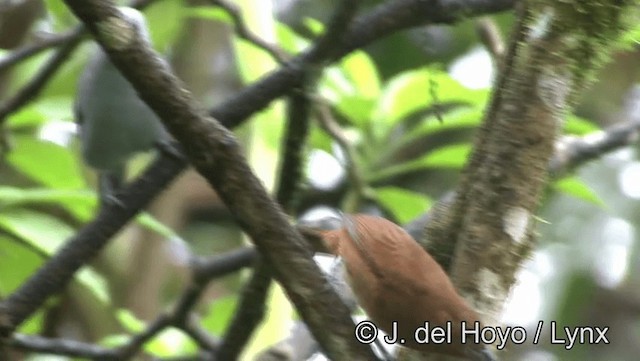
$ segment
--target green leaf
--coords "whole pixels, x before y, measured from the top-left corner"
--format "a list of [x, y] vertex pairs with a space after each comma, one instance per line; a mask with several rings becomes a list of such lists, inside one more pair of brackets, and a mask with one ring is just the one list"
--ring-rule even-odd
[[78, 164], [76, 156], [68, 149], [47, 141], [43, 141], [26, 135], [20, 135], [13, 138], [15, 142], [15, 147], [7, 157], [8, 162], [15, 168], [24, 174], [43, 185], [54, 188], [77, 189], [85, 188], [86, 185]]
[[328, 153], [332, 153], [332, 149], [333, 139], [323, 130], [314, 122], [310, 133], [309, 140], [309, 148], [314, 149], [318, 149], [323, 150]]
[[[144, 345], [144, 349], [148, 352], [161, 357], [165, 357], [196, 350], [196, 345], [181, 331], [172, 327], [165, 329]], [[116, 317], [126, 330], [131, 333], [138, 333], [143, 331], [146, 327], [145, 322], [136, 317], [133, 313], [125, 309], [119, 309], [116, 313]], [[121, 344], [125, 335], [112, 335], [101, 340], [101, 344], [115, 347]]]
[[357, 94], [353, 85], [349, 80], [344, 72], [338, 66], [333, 66], [328, 68], [323, 72], [323, 76], [319, 83], [319, 87], [318, 88], [321, 95], [333, 103], [338, 103], [343, 96], [347, 95], [356, 96]]
[[316, 19], [308, 17], [303, 18], [303, 25], [316, 36], [321, 36], [321, 35], [324, 30], [324, 24]]
[[578, 116], [574, 114], [569, 114], [566, 119], [566, 123], [564, 129], [565, 133], [579, 136], [584, 135], [600, 130], [599, 126], [584, 118]]
[[75, 17], [70, 11], [68, 7], [62, 2], [58, 0], [45, 0], [44, 2], [46, 6], [48, 18], [51, 22], [55, 30], [65, 30], [75, 21]]
[[377, 200], [386, 210], [390, 211], [401, 224], [407, 223], [426, 211], [430, 207], [433, 202], [430, 198], [422, 194], [405, 189], [396, 187], [382, 187], [375, 189]]
[[0, 263], [0, 297], [5, 296], [13, 292], [32, 274], [33, 274], [42, 263], [42, 258], [31, 250], [17, 243], [15, 239], [11, 237], [4, 232], [0, 231], [0, 257], [2, 260]]
[[205, 317], [201, 320], [202, 324], [207, 330], [216, 335], [222, 335], [233, 316], [234, 311], [237, 305], [237, 296], [226, 296], [228, 297], [223, 297], [216, 300], [212, 303]]
[[401, 73], [390, 80], [383, 90], [375, 114], [376, 122], [391, 126], [410, 114], [420, 109], [426, 109], [437, 103], [457, 102], [479, 106], [484, 104], [488, 96], [488, 90], [474, 90], [466, 88], [443, 72], [429, 69], [420, 69]]
[[156, 49], [163, 53], [170, 49], [175, 43], [182, 31], [181, 30], [185, 23], [175, 19], [183, 18], [183, 13], [188, 9], [179, 1], [162, 1], [149, 7], [144, 11], [146, 20], [148, 25], [152, 43]]
[[33, 204], [55, 204], [65, 208], [73, 214], [78, 220], [85, 221], [91, 217], [97, 203], [97, 198], [95, 192], [86, 190], [48, 189], [50, 188], [32, 188], [26, 189], [0, 186], [0, 209], [7, 207], [12, 207]]
[[367, 99], [376, 99], [379, 97], [381, 89], [380, 78], [373, 60], [363, 51], [358, 50], [351, 53], [341, 61], [340, 65], [346, 77], [351, 83], [356, 93], [360, 96]]
[[467, 143], [445, 146], [437, 149], [419, 158], [395, 165], [384, 168], [379, 171], [374, 173], [369, 177], [368, 182], [373, 182], [382, 180], [410, 172], [432, 168], [449, 168], [458, 169], [464, 166], [471, 150], [471, 145]]
[[[0, 213], [0, 230], [9, 234], [22, 241], [22, 245], [28, 246], [31, 253], [43, 257], [50, 257], [63, 245], [65, 241], [75, 233], [75, 230], [56, 218], [49, 215], [29, 210], [18, 209], [7, 212]], [[79, 272], [75, 279], [82, 287], [90, 291], [99, 300], [104, 303], [108, 303], [109, 299], [106, 284], [101, 276], [91, 269], [87, 268]], [[14, 246], [9, 252], [21, 252], [14, 242]]]
[[[82, 67], [86, 62], [91, 51], [98, 46], [92, 41], [87, 41], [80, 46], [73, 56], [69, 57], [55, 73], [44, 89], [39, 97], [43, 101], [50, 103], [49, 108], [57, 108], [67, 114], [59, 119], [65, 120], [69, 120], [73, 119], [72, 115], [73, 105], [73, 100], [76, 94], [77, 87]], [[43, 53], [41, 58], [40, 56], [33, 57], [37, 60], [36, 69], [28, 68], [20, 75], [26, 79], [31, 79], [36, 72], [49, 60], [53, 53]], [[62, 104], [55, 105], [56, 99], [63, 100]]]
[[601, 207], [606, 207], [605, 203], [589, 186], [579, 179], [575, 177], [568, 177], [559, 180], [553, 183], [553, 188], [558, 191]]
[[124, 334], [113, 334], [102, 338], [99, 342], [100, 345], [109, 347], [114, 348], [120, 347], [126, 345], [130, 341], [131, 337], [130, 335]]
[[25, 334], [34, 335], [41, 334], [45, 320], [45, 313], [49, 313], [42, 308], [37, 311], [19, 326], [18, 332]]
[[109, 290], [109, 286], [103, 276], [91, 268], [84, 267], [76, 275], [74, 281], [80, 286], [89, 291], [103, 304], [107, 305], [111, 302]]
[[126, 309], [118, 309], [115, 314], [116, 317], [125, 330], [132, 333], [137, 333], [142, 332], [145, 328], [145, 322], [133, 314], [130, 310]]
[[635, 26], [628, 30], [622, 33], [615, 43], [613, 48], [619, 51], [632, 51], [640, 45], [640, 24], [635, 24]]
[[309, 40], [303, 37], [298, 34], [291, 28], [284, 24], [280, 23], [276, 23], [276, 37], [279, 45], [282, 49], [291, 53], [297, 53], [301, 51], [309, 46]]
[[180, 354], [191, 353], [188, 351], [195, 351], [197, 347], [194, 342], [182, 331], [173, 327], [165, 328], [165, 329], [158, 334], [149, 342], [144, 345], [144, 349], [148, 352], [159, 357], [165, 357], [174, 356]]
[[29, 210], [18, 209], [10, 212], [6, 212], [0, 213], [0, 228], [20, 239], [29, 245], [41, 255], [46, 256], [50, 256], [69, 238], [75, 233], [75, 230], [58, 219], [47, 214]]
[[[238, 70], [244, 83], [249, 83], [261, 77], [266, 73], [272, 71], [277, 65], [271, 56], [259, 48], [245, 40], [235, 36], [233, 40], [237, 65]], [[247, 25], [249, 31], [259, 35], [264, 41], [268, 42], [275, 41], [277, 24], [271, 14], [271, 5], [267, 2], [255, 0], [243, 0], [237, 2], [239, 9], [242, 13], [243, 18]]]
[[341, 61], [339, 65], [328, 68], [325, 72], [319, 86], [320, 93], [334, 104], [338, 111], [358, 126], [362, 126], [369, 122], [373, 108], [380, 93], [380, 80], [375, 65], [368, 55], [361, 51], [356, 51]]
[[468, 142], [463, 144], [458, 144], [441, 147], [431, 152], [425, 156], [419, 159], [423, 167], [436, 168], [462, 168], [465, 164], [471, 150], [471, 146]]
[[182, 12], [183, 17], [198, 18], [219, 21], [228, 24], [233, 25], [233, 20], [229, 14], [225, 11], [219, 7], [205, 6], [192, 6], [187, 8]]
[[73, 104], [73, 98], [69, 96], [50, 96], [52, 97], [41, 98], [36, 102], [13, 113], [8, 117], [7, 122], [9, 129], [27, 128], [42, 125], [50, 121], [67, 121], [73, 118], [72, 114]]
[[138, 215], [136, 219], [137, 223], [150, 230], [156, 233], [165, 238], [172, 239], [180, 239], [179, 235], [172, 229], [164, 224], [148, 213], [145, 212]]
[[375, 103], [374, 99], [368, 99], [355, 95], [344, 95], [335, 105], [336, 109], [343, 115], [358, 126], [361, 126], [367, 123], [370, 119], [371, 111]]
[[443, 115], [443, 122], [439, 122], [435, 115], [430, 115], [424, 118], [419, 124], [414, 127], [401, 138], [402, 146], [420, 138], [440, 132], [449, 130], [475, 127], [481, 123], [483, 116], [483, 109], [472, 107], [462, 107], [447, 113]]
[[23, 108], [17, 112], [10, 115], [7, 120], [7, 124], [9, 129], [16, 129], [22, 127], [30, 127], [39, 125], [47, 121], [47, 115], [35, 106], [31, 105]]

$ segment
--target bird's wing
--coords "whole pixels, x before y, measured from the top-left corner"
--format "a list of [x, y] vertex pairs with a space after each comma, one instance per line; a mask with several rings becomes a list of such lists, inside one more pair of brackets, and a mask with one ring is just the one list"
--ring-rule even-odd
[[[404, 285], [408, 282], [413, 282], [424, 277], [433, 277], [435, 273], [443, 272], [437, 264], [417, 242], [405, 231], [394, 223], [382, 218], [365, 215], [352, 216], [353, 223], [357, 224], [357, 231], [350, 231], [358, 235], [359, 249], [368, 257], [368, 262], [383, 282], [390, 289], [406, 288], [400, 293], [411, 292]], [[415, 285], [419, 289], [426, 285]]]

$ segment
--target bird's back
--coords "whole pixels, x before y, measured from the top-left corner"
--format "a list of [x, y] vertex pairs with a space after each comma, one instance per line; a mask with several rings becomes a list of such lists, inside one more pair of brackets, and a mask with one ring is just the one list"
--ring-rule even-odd
[[95, 49], [94, 53], [81, 77], [78, 89], [76, 104], [76, 117], [80, 124], [80, 134], [82, 138], [82, 153], [86, 163], [97, 169], [106, 170], [111, 170], [123, 165], [132, 154], [151, 149], [156, 141], [168, 136], [159, 119], [155, 114], [139, 97], [135, 90], [109, 60], [104, 52], [100, 49]]

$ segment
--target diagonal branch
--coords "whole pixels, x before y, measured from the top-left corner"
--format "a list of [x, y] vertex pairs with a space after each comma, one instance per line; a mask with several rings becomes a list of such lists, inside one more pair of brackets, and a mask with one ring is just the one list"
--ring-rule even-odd
[[[516, 0], [444, 0], [429, 1], [417, 0], [391, 0], [377, 6], [368, 13], [356, 18], [350, 28], [343, 35], [341, 42], [341, 47], [330, 55], [329, 61], [335, 61], [354, 50], [399, 31], [422, 25], [450, 23], [470, 17], [503, 11], [512, 8]], [[275, 99], [284, 95], [293, 87], [299, 86], [306, 68], [325, 60], [317, 57], [322, 53], [311, 51], [295, 58], [276, 71], [266, 76], [252, 85], [239, 92], [210, 111], [210, 115], [224, 122], [226, 127], [235, 127], [252, 114], [261, 110]]]
[[[308, 88], [315, 87], [317, 75], [312, 67], [304, 76], [306, 80], [301, 87], [292, 89], [288, 97], [287, 126], [282, 149], [278, 186], [276, 193], [276, 201], [288, 214], [293, 215], [294, 211], [294, 203], [303, 175], [303, 150], [309, 131], [309, 121], [311, 102], [307, 93]], [[259, 259], [256, 264], [250, 279], [241, 294], [238, 309], [215, 356], [219, 359], [237, 359], [243, 348], [256, 328], [264, 317], [267, 296], [270, 289], [273, 270], [270, 264], [265, 260]], [[340, 38], [348, 26], [357, 9], [358, 1], [344, 1], [336, 9], [325, 34], [319, 40], [313, 48], [318, 59], [325, 58], [337, 49], [339, 44], [336, 40]]]
[[[186, 167], [186, 163], [182, 160], [169, 155], [162, 158], [151, 166], [146, 172], [118, 195], [122, 203], [117, 203], [110, 204], [102, 209], [95, 220], [82, 229], [73, 237], [47, 262], [28, 280], [16, 291], [7, 297], [0, 305], [0, 336], [10, 334], [19, 325], [39, 308], [49, 296], [60, 292], [77, 271], [87, 262], [100, 252], [109, 239], [113, 236], [161, 191]], [[145, 189], [145, 192], [136, 192], [140, 189]], [[125, 203], [127, 207], [120, 206]]]
[[170, 71], [167, 66], [139, 35], [112, 3], [94, 0], [66, 0], [65, 2], [95, 36], [114, 64], [128, 79], [141, 97], [160, 118], [168, 130], [183, 146], [186, 155], [194, 167], [215, 189], [238, 223], [250, 237], [261, 254], [271, 267], [276, 278], [283, 286], [288, 296], [326, 351], [333, 359], [370, 360], [375, 357], [367, 346], [356, 342], [352, 336], [353, 325], [348, 310], [329, 286], [311, 257], [311, 252], [300, 234], [291, 226], [279, 207], [270, 198], [258, 179], [250, 169], [235, 137], [215, 119], [208, 118], [195, 103], [190, 94]]
[[[0, 335], [8, 335], [46, 301], [52, 295], [60, 291], [69, 281], [80, 267], [88, 262], [107, 242], [126, 223], [186, 167], [185, 160], [164, 156], [153, 163], [140, 178], [125, 189], [119, 198], [120, 207], [111, 207], [104, 209], [96, 219], [81, 230], [36, 273], [17, 290], [0, 304]], [[379, 38], [412, 26], [453, 21], [451, 16], [456, 15], [455, 19], [462, 17], [460, 2], [445, 0], [431, 4], [440, 11], [404, 11], [400, 3], [409, 8], [423, 2], [419, 0], [392, 0], [377, 7], [369, 13], [358, 18], [355, 23], [344, 36], [349, 39], [336, 57], [343, 56], [358, 47], [366, 45]], [[300, 58], [297, 62], [293, 62], [252, 85], [211, 111], [223, 121], [225, 126], [232, 128], [242, 123], [246, 118], [286, 92], [291, 87], [296, 85], [304, 72]], [[509, 1], [468, 1], [464, 7], [464, 16], [471, 16], [506, 10], [512, 7], [516, 0]], [[136, 2], [144, 4], [150, 2], [145, 0]]]
[[548, 165], [554, 151], [554, 142], [558, 135], [565, 114], [602, 64], [625, 25], [624, 15], [637, 1], [589, 1], [556, 2], [528, 1], [524, 3], [508, 54], [483, 123], [477, 135], [473, 153], [457, 188], [455, 200], [442, 221], [427, 227], [428, 238], [434, 242], [438, 257], [447, 265], [458, 288], [467, 296], [489, 324], [495, 323], [508, 293], [515, 280], [515, 273], [534, 245], [533, 229], [535, 222], [534, 214], [548, 176]]
[[[31, 80], [17, 91], [17, 93], [7, 100], [0, 104], [0, 127], [10, 114], [20, 109], [38, 96], [45, 86], [52, 78], [81, 42], [85, 31], [84, 26], [78, 26], [75, 29], [55, 40], [44, 44], [47, 46], [62, 44], [56, 51], [45, 63]], [[0, 69], [10, 66], [17, 61], [26, 59], [42, 50], [42, 47], [35, 46], [26, 48], [19, 52], [19, 54], [2, 61], [0, 65]], [[130, 6], [142, 9], [157, 0], [133, 0]]]
[[241, 38], [246, 40], [257, 47], [265, 51], [278, 63], [282, 65], [289, 56], [281, 49], [277, 45], [269, 43], [258, 36], [250, 30], [244, 21], [239, 8], [237, 5], [224, 0], [209, 0], [212, 4], [226, 11], [233, 21], [235, 33]]
[[82, 27], [78, 27], [63, 34], [55, 35], [50, 37], [35, 44], [31, 44], [15, 50], [0, 59], [0, 73], [19, 63], [48, 49], [66, 44], [81, 35], [78, 30]]

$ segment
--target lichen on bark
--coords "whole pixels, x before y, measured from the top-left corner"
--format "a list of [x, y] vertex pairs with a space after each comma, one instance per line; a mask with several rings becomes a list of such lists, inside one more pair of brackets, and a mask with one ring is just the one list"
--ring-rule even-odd
[[[521, 214], [535, 214], [543, 190], [547, 182], [547, 165], [554, 151], [554, 143], [562, 130], [562, 121], [587, 85], [593, 81], [597, 71], [609, 58], [618, 38], [638, 11], [638, 0], [536, 0], [522, 2], [517, 24], [512, 35], [510, 48], [505, 58], [481, 127], [478, 131], [470, 160], [464, 171], [452, 205], [434, 218], [439, 220], [428, 225], [426, 231], [430, 250], [448, 269], [457, 287], [485, 317], [487, 324], [496, 323], [506, 295], [515, 281], [515, 274], [534, 246], [534, 221], [526, 222], [526, 235], [518, 228], [518, 240], [513, 239], [513, 210], [518, 209]], [[487, 294], [487, 281], [481, 278], [488, 274], [498, 277], [491, 280], [492, 292], [501, 295]]]

